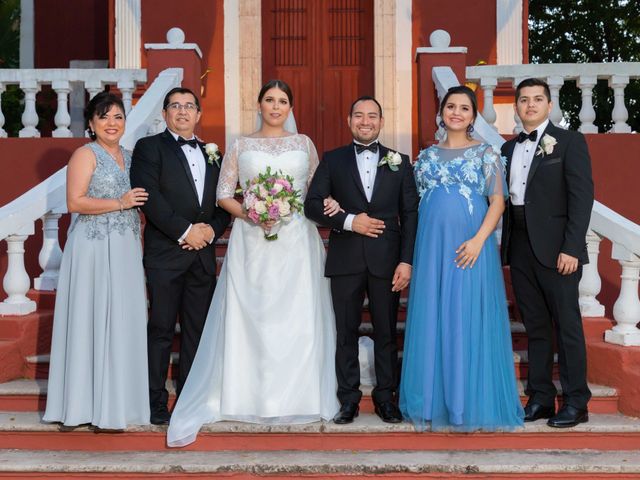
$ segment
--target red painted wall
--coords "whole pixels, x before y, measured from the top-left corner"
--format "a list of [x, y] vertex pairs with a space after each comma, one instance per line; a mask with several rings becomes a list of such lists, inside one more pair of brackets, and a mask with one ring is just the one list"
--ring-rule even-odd
[[34, 62], [35, 68], [69, 68], [69, 60], [105, 60], [109, 58], [108, 43], [108, 26], [109, 22], [108, 7], [108, 2], [104, 0], [51, 0], [36, 0], [34, 4], [35, 26], [35, 43]]
[[[142, 46], [146, 43], [166, 43], [166, 31], [173, 27], [180, 27], [185, 33], [185, 43], [197, 43], [202, 51], [201, 74], [205, 74], [207, 69], [212, 69], [202, 80], [202, 94], [201, 99], [203, 114], [201, 120], [200, 136], [205, 140], [218, 143], [224, 152], [225, 134], [224, 88], [223, 9], [223, 0], [191, 0], [178, 4], [173, 0], [142, 0]], [[142, 58], [142, 69], [147, 67], [147, 55], [143, 47]]]

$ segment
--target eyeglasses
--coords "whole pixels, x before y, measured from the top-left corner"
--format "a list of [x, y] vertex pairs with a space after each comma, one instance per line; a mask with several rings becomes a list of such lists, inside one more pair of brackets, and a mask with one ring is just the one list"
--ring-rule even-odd
[[181, 104], [177, 102], [175, 102], [168, 105], [167, 105], [166, 109], [168, 110], [179, 111], [179, 110], [194, 111], [198, 110], [198, 106], [196, 104], [192, 103]]

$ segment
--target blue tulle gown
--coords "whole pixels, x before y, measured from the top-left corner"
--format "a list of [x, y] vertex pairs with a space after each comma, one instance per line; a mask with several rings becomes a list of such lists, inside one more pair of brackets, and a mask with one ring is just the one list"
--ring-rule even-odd
[[476, 234], [487, 212], [489, 195], [507, 193], [502, 159], [489, 144], [482, 144], [460, 149], [450, 149], [434, 146], [420, 152], [415, 168], [415, 176], [421, 200], [419, 208], [419, 222], [414, 255], [400, 390], [400, 408], [404, 417], [421, 430], [438, 430], [472, 431], [510, 430], [523, 424], [523, 415], [516, 384], [505, 289], [495, 236], [491, 235], [486, 241], [474, 267], [464, 269], [455, 267], [456, 248]]

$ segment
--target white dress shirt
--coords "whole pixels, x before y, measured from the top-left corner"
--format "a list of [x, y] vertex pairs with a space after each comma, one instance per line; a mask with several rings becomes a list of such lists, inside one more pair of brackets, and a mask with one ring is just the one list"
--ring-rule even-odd
[[[206, 160], [201, 148], [198, 147], [194, 148], [187, 144], [182, 144], [181, 148], [184, 153], [188, 163], [192, 177], [195, 183], [199, 204], [202, 205], [206, 172]], [[178, 240], [178, 243], [181, 244], [191, 230], [192, 224], [187, 229]], [[179, 135], [169, 129], [170, 134], [178, 141]], [[194, 135], [190, 138], [184, 140], [190, 140], [196, 137]], [[213, 237], [212, 239], [209, 243], [213, 242]]]
[[[376, 153], [366, 150], [359, 154], [355, 151], [357, 167], [367, 200], [369, 203], [371, 201], [373, 189], [377, 171], [380, 150], [378, 145], [378, 151]], [[352, 231], [352, 225], [355, 214], [348, 214], [344, 223], [344, 230]], [[377, 141], [371, 143], [376, 143]]]
[[535, 143], [528, 139], [521, 143], [516, 143], [513, 152], [510, 167], [509, 188], [511, 204], [517, 206], [523, 206], [526, 192], [526, 185], [530, 169], [536, 150], [536, 148], [549, 122], [548, 118], [534, 130], [538, 131]]

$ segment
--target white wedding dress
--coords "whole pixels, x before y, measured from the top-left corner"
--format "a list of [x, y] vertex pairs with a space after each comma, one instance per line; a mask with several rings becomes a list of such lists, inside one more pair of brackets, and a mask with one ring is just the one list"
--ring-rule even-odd
[[[266, 241], [260, 227], [241, 220], [234, 221], [227, 251], [196, 356], [189, 375], [171, 417], [167, 438], [168, 445], [175, 448], [193, 443], [202, 424], [225, 420], [272, 424], [305, 423], [332, 418], [339, 408], [334, 364], [335, 348], [335, 325], [328, 280], [323, 276], [325, 251], [316, 226], [302, 215], [296, 213], [294, 219], [280, 228], [277, 241]], [[277, 138], [260, 138], [242, 137], [236, 140], [224, 159], [218, 187], [218, 199], [233, 197], [239, 179], [241, 187], [268, 167], [294, 177], [294, 187], [306, 195], [308, 183], [318, 163], [317, 152], [308, 137], [299, 134]]]

